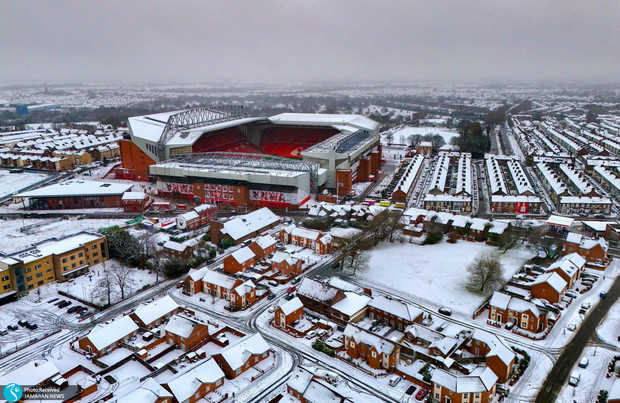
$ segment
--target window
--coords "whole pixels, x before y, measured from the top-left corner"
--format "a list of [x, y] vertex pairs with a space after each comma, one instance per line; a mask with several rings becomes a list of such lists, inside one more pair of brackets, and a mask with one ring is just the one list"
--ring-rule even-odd
[[95, 252], [91, 255], [94, 257], [98, 256], [98, 252]]
[[240, 369], [238, 369], [235, 371], [235, 375], [236, 373], [237, 375], [240, 373]]
[[9, 276], [3, 276], [1, 280], [4, 281], [5, 281], [9, 280]]
[[375, 358], [376, 358], [376, 352], [373, 351], [371, 354], [372, 357]]
[[31, 281], [32, 280], [32, 276], [28, 276], [26, 279], [26, 281]]
[[6, 290], [10, 288], [12, 286], [9, 284], [5, 285], [4, 286], [4, 290]]
[[42, 280], [40, 281], [38, 281], [37, 285], [40, 286], [44, 284], [44, 281]]
[[31, 284], [29, 284], [27, 288], [29, 289], [33, 289], [35, 287]]
[[75, 255], [72, 255], [70, 258], [70, 260], [75, 260]]
[[63, 266], [63, 271], [66, 271], [68, 268], [68, 266]]
[[96, 258], [94, 261], [94, 264], [98, 264], [99, 262], [98, 258], [97, 260]]
[[40, 272], [36, 274], [36, 278], [39, 278], [43, 276], [43, 274], [44, 273]]
[[83, 259], [82, 261], [81, 259], [79, 262], [80, 265], [83, 265], [84, 263]]
[[97, 248], [97, 245], [92, 245], [91, 249], [94, 250]]
[[480, 397], [480, 393], [475, 393], [475, 397], [476, 399]]
[[78, 257], [83, 257], [83, 252], [80, 252], [78, 255]]
[[63, 258], [62, 261], [62, 263], [66, 263], [67, 262], [67, 258]]
[[25, 269], [26, 274], [27, 273], [30, 273], [31, 272], [31, 268], [29, 268]]
[[40, 263], [39, 265], [35, 265], [34, 268], [36, 270], [40, 269], [41, 267]]
[[72, 263], [71, 267], [74, 268], [76, 267], [76, 263]]
[[351, 348], [355, 347], [355, 344], [353, 340], [351, 340], [350, 343], [350, 347], [353, 347]]

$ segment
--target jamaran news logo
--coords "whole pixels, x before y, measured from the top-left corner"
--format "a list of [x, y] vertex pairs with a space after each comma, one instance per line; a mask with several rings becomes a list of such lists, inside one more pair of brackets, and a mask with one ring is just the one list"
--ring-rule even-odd
[[4, 397], [7, 401], [12, 403], [20, 400], [22, 396], [23, 392], [23, 390], [18, 384], [14, 383], [10, 383], [4, 387], [3, 394]]

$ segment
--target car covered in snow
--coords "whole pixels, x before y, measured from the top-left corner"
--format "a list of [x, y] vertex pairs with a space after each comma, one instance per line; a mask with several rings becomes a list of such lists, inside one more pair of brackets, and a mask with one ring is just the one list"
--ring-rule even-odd
[[584, 357], [579, 361], [578, 366], [582, 368], [586, 368], [587, 367], [589, 363], [589, 359], [586, 357]]

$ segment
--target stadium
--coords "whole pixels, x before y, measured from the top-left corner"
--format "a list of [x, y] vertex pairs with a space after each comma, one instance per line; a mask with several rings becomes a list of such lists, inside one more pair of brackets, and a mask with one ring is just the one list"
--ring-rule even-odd
[[381, 159], [381, 149], [378, 132], [380, 124], [361, 115], [285, 113], [270, 117], [249, 117], [245, 108], [239, 104], [190, 109], [128, 118], [129, 137], [120, 141], [122, 166], [115, 171], [118, 179], [155, 180], [159, 195], [181, 196], [212, 203], [224, 203], [236, 206], [263, 206], [295, 209], [325, 190], [342, 195], [350, 193], [354, 181], [368, 181], [378, 172]]

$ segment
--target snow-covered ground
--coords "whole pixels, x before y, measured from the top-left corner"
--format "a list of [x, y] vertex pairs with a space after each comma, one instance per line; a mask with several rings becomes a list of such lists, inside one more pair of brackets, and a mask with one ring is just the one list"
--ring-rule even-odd
[[479, 255], [493, 253], [498, 255], [504, 269], [504, 279], [508, 279], [528, 260], [534, 256], [534, 252], [526, 247], [518, 247], [501, 255], [497, 248], [478, 243], [462, 241], [452, 245], [444, 241], [434, 245], [418, 245], [406, 243], [394, 243], [384, 242], [369, 252], [370, 256], [368, 268], [358, 274], [358, 276], [393, 289], [418, 296], [421, 302], [437, 306], [444, 306], [470, 316], [484, 300], [485, 296], [472, 293], [465, 288], [468, 278], [467, 266], [476, 259]]
[[598, 337], [607, 343], [612, 345], [620, 349], [620, 343], [619, 339], [620, 335], [620, 304], [614, 304], [609, 311], [605, 319], [601, 323], [598, 327], [596, 331]]
[[576, 372], [580, 374], [580, 381], [576, 387], [570, 386], [567, 382], [558, 396], [557, 402], [595, 402], [599, 392], [601, 389], [610, 390], [613, 383], [614, 378], [606, 378], [607, 367], [615, 354], [613, 351], [603, 348], [589, 346], [585, 348], [581, 357], [587, 358], [589, 362], [586, 368], [580, 368], [576, 363], [570, 373]]
[[459, 136], [458, 132], [450, 130], [446, 128], [430, 127], [403, 127], [403, 128], [394, 132], [394, 142], [400, 142], [401, 136], [404, 136], [405, 140], [411, 135], [419, 135], [423, 136], [428, 135], [434, 135], [436, 134], [442, 136], [447, 144], [450, 144], [450, 140], [454, 137]]
[[[18, 219], [4, 220], [0, 221], [0, 225], [2, 229], [2, 236], [0, 236], [0, 252], [9, 253], [25, 248], [34, 243], [54, 237], [60, 237], [82, 231], [88, 231], [97, 232], [99, 229], [123, 223], [128, 219], [84, 219], [80, 220], [74, 218], [70, 219]], [[19, 231], [24, 225], [27, 229], [27, 232]]]
[[43, 180], [47, 178], [48, 174], [38, 173], [23, 172], [21, 173], [9, 173], [9, 170], [0, 169], [0, 197], [3, 197], [18, 191]]

